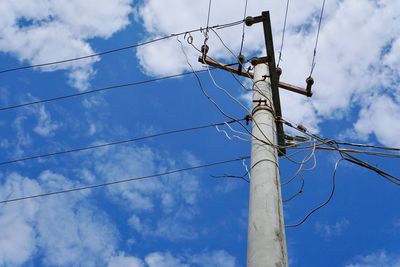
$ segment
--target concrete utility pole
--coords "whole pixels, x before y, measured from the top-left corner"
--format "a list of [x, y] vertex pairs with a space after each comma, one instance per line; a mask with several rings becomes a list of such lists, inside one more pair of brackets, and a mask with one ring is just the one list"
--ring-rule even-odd
[[288, 265], [281, 193], [278, 162], [278, 156], [285, 154], [285, 137], [283, 129], [279, 92], [279, 88], [284, 89], [310, 97], [312, 96], [311, 87], [314, 81], [310, 76], [306, 81], [307, 85], [306, 89], [279, 81], [279, 77], [282, 72], [276, 68], [270, 17], [269, 11], [265, 11], [261, 16], [246, 18], [245, 22], [248, 27], [259, 22], [263, 24], [267, 56], [253, 59], [251, 64], [255, 67], [253, 72], [243, 70], [243, 55], [238, 56], [239, 67], [235, 68], [230, 65], [225, 65], [207, 56], [208, 47], [205, 43], [202, 48], [203, 55], [198, 59], [202, 63], [253, 79], [253, 111], [249, 117], [252, 122], [251, 173], [248, 233], [247, 267], [287, 267]]
[[270, 79], [268, 78], [269, 74], [267, 63], [257, 63], [254, 67], [253, 90], [252, 133], [253, 135], [251, 147], [251, 165], [250, 200], [249, 207], [248, 232], [247, 267], [265, 267], [269, 266], [278, 267], [287, 267], [287, 256], [280, 185], [278, 163], [278, 153], [276, 147], [275, 118]]

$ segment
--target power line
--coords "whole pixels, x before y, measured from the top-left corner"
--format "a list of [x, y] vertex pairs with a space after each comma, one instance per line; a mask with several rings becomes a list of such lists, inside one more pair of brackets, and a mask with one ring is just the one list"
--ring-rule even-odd
[[366, 144], [354, 143], [343, 141], [336, 141], [337, 145], [338, 144], [349, 146], [359, 147], [370, 148], [374, 148], [384, 150], [400, 151], [400, 148], [390, 147], [385, 146], [381, 146]]
[[211, 10], [212, 0], [209, 0], [208, 11], [207, 19], [207, 23], [206, 31], [208, 34], [209, 29], [209, 25]]
[[8, 160], [0, 162], [0, 166], [2, 165], [6, 165], [35, 159], [48, 157], [77, 152], [89, 150], [106, 147], [134, 142], [151, 138], [174, 134], [178, 133], [198, 130], [218, 126], [222, 126], [226, 123], [230, 124], [244, 120], [245, 119], [234, 119], [227, 122], [216, 123], [187, 128], [162, 132], [150, 135], [123, 140], [107, 143], [84, 147], [66, 150], [44, 154], [29, 156], [22, 158]]
[[297, 130], [319, 141], [323, 144], [329, 146], [333, 150], [338, 151], [342, 158], [349, 162], [373, 171], [381, 176], [390, 182], [400, 187], [400, 178], [390, 174], [352, 155], [347, 152], [342, 150], [334, 140], [330, 140], [324, 139], [315, 134], [310, 133], [304, 126], [298, 125], [296, 128], [293, 124], [282, 118], [281, 117], [281, 121], [288, 126]]
[[[245, 36], [245, 30], [246, 26], [247, 25], [243, 24], [242, 29], [242, 33], [241, 44], [240, 49], [239, 56], [242, 54], [244, 42]], [[245, 3], [244, 13], [243, 20], [245, 20], [247, 15], [248, 0], [246, 0]]]
[[[122, 84], [114, 85], [86, 91], [72, 94], [65, 95], [49, 98], [18, 104], [8, 106], [4, 107], [0, 107], [0, 111], [2, 111], [14, 109], [32, 105], [55, 101], [76, 97], [85, 95], [90, 94], [102, 92], [120, 88], [135, 86], [159, 81], [164, 80], [180, 77], [188, 75], [192, 75], [194, 73], [191, 71], [167, 76], [160, 77], [152, 79]], [[198, 70], [197, 73], [204, 72], [208, 70]]]
[[200, 165], [179, 169], [169, 171], [150, 175], [137, 177], [133, 177], [128, 179], [119, 180], [111, 182], [104, 183], [79, 187], [63, 190], [27, 196], [16, 198], [9, 199], [0, 201], [0, 204], [2, 204], [36, 198], [62, 194], [80, 191], [92, 189], [109, 186], [124, 183], [158, 177], [183, 172], [199, 169], [222, 165], [239, 161], [250, 158], [247, 156], [241, 157], [234, 159], [216, 162]]
[[[147, 41], [140, 43], [135, 44], [122, 47], [91, 54], [79, 57], [62, 60], [49, 62], [45, 63], [37, 64], [11, 68], [0, 70], [0, 74], [22, 70], [30, 69], [33, 68], [66, 63], [80, 60], [104, 55], [122, 51], [146, 45], [160, 41], [186, 34], [196, 32], [200, 32], [204, 30], [200, 27], [199, 29], [195, 29], [183, 32], [175, 33], [158, 38]], [[232, 27], [243, 23], [243, 19], [239, 21], [218, 25], [210, 26], [209, 29], [220, 29]]]
[[282, 55], [282, 50], [283, 50], [285, 34], [287, 21], [289, 5], [290, 0], [287, 0], [286, 5], [285, 15], [283, 28], [282, 35], [281, 44], [280, 49], [279, 56], [277, 64], [277, 67], [279, 67], [281, 61]]
[[323, 147], [318, 147], [315, 149], [324, 150], [331, 150], [349, 153], [356, 153], [368, 155], [383, 157], [392, 158], [400, 158], [400, 154], [386, 153], [379, 152], [366, 150], [349, 149], [345, 148], [341, 148]]
[[313, 55], [311, 67], [310, 74], [309, 76], [311, 77], [314, 70], [315, 64], [316, 55], [317, 51], [317, 46], [318, 46], [320, 30], [322, 22], [325, 5], [326, 0], [323, 0], [322, 6], [321, 8], [321, 12], [320, 14], [318, 27], [315, 44], [313, 52]]

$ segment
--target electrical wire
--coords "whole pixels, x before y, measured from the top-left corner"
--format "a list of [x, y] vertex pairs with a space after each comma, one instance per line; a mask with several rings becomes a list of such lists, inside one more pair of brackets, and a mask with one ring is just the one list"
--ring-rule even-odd
[[[258, 82], [264, 81], [265, 80], [261, 80], [259, 81], [255, 81], [253, 84], [256, 89], [255, 91], [259, 92], [261, 96], [264, 96], [269, 103], [272, 110], [273, 108], [273, 106], [269, 97], [267, 97], [257, 85]], [[235, 57], [235, 55], [233, 52], [226, 44], [223, 40], [221, 36], [213, 29], [211, 29], [213, 32], [217, 37], [225, 48], [230, 52], [233, 57]], [[261, 129], [256, 121], [253, 118], [253, 122], [257, 128], [258, 128], [265, 139], [267, 140], [268, 144], [277, 148], [279, 147], [275, 145], [271, 141], [265, 134]], [[249, 72], [247, 70], [246, 72], [249, 78], [251, 78], [251, 76]], [[237, 62], [242, 66], [242, 69], [244, 67], [241, 62]], [[241, 86], [243, 86], [240, 82]], [[260, 139], [257, 140], [261, 141]]]
[[340, 148], [336, 142], [337, 141], [324, 139], [315, 134], [310, 133], [308, 130], [303, 127], [298, 126], [296, 127], [291, 123], [285, 119], [281, 118], [281, 120], [284, 124], [301, 132], [309, 136], [318, 140], [325, 145], [329, 146], [330, 147], [339, 152], [342, 157], [343, 158], [348, 161], [359, 166], [366, 168], [373, 171], [381, 176], [390, 182], [398, 186], [400, 186], [400, 178], [399, 178], [384, 171], [352, 155], [347, 152], [343, 151], [340, 150]]
[[[116, 89], [128, 87], [132, 87], [149, 83], [180, 77], [189, 75], [193, 75], [193, 72], [185, 72], [183, 73], [166, 76], [145, 80], [134, 82], [122, 84], [114, 85], [86, 91], [77, 93], [48, 98], [34, 101], [18, 104], [2, 107], [0, 107], [0, 111], [3, 111], [15, 109], [27, 106], [45, 103], [55, 101], [76, 97], [90, 94], [113, 90]], [[198, 70], [197, 73], [202, 73], [208, 70]], [[215, 68], [210, 69], [215, 71]]]
[[207, 21], [206, 33], [208, 34], [209, 29], [209, 25], [211, 10], [212, 0], [209, 0], [208, 10]]
[[390, 147], [385, 146], [381, 146], [366, 144], [353, 143], [349, 142], [344, 142], [336, 141], [337, 144], [342, 145], [358, 147], [371, 148], [379, 149], [384, 150], [400, 151], [400, 148]]
[[334, 195], [336, 188], [336, 176], [337, 170], [339, 163], [346, 159], [340, 158], [335, 164], [335, 166], [332, 178], [332, 188], [330, 193], [326, 201], [321, 204], [309, 212], [302, 220], [295, 224], [287, 225], [285, 226], [288, 228], [294, 228], [299, 226], [303, 224], [312, 214], [326, 206], [330, 202]]
[[294, 175], [289, 179], [281, 184], [284, 186], [290, 184], [304, 169], [303, 170], [304, 165], [308, 162], [313, 158], [314, 158], [314, 166], [308, 170], [312, 170], [316, 166], [315, 153], [316, 148], [316, 144], [314, 141], [314, 145], [309, 154], [305, 156], [298, 169]]
[[[207, 92], [204, 87], [199, 76], [198, 76], [189, 60], [189, 58], [184, 48], [182, 41], [177, 36], [177, 41], [179, 42], [181, 50], [185, 57], [187, 63], [190, 68], [195, 75], [197, 83], [198, 83], [199, 87], [203, 94], [217, 109], [222, 115], [232, 120], [234, 118], [225, 112], [218, 104]], [[238, 122], [239, 125], [254, 138], [259, 141], [267, 145], [276, 147], [267, 137], [261, 130], [257, 123], [253, 120], [253, 123], [259, 128], [261, 132], [264, 136], [267, 141], [262, 140], [254, 136], [241, 122]], [[190, 44], [197, 50], [195, 46], [192, 43], [193, 39], [191, 38]]]
[[313, 56], [312, 61], [310, 73], [309, 77], [311, 77], [313, 73], [315, 66], [316, 63], [315, 62], [317, 52], [317, 48], [319, 40], [319, 36], [322, 22], [324, 12], [325, 4], [326, 0], [323, 0], [322, 7], [321, 6], [321, 11], [319, 19], [318, 27], [315, 44], [313, 52]]
[[[116, 141], [108, 143], [104, 143], [96, 145], [77, 148], [48, 153], [44, 154], [36, 155], [29, 156], [21, 158], [2, 161], [0, 162], [0, 166], [5, 165], [31, 160], [35, 159], [44, 158], [66, 154], [95, 149], [124, 144], [135, 142], [142, 140], [168, 135], [185, 132], [193, 131], [217, 126], [221, 126], [225, 125], [225, 122], [217, 123], [198, 126], [193, 127], [167, 131], [145, 136], [132, 138], [131, 139]], [[240, 119], [234, 119], [227, 122], [229, 124], [237, 122], [244, 120], [244, 119], [238, 120]]]
[[[245, 30], [246, 26], [243, 22], [242, 29], [242, 31], [241, 44], [240, 46], [239, 57], [242, 53], [244, 44], [245, 36]], [[244, 12], [243, 21], [246, 19], [247, 15], [248, 0], [245, 1], [245, 5]]]
[[287, 0], [286, 5], [285, 15], [284, 19], [284, 23], [282, 32], [281, 47], [280, 45], [279, 57], [277, 63], [277, 69], [280, 65], [280, 63], [282, 59], [282, 53], [284, 44], [284, 40], [285, 36], [286, 28], [288, 14], [289, 4], [290, 0]]
[[91, 185], [84, 186], [63, 190], [33, 195], [26, 196], [4, 200], [0, 201], [0, 204], [3, 204], [20, 201], [37, 198], [68, 193], [86, 190], [115, 185], [130, 182], [158, 177], [169, 175], [182, 172], [211, 167], [235, 162], [240, 161], [244, 159], [248, 159], [250, 157], [246, 156], [228, 160], [216, 162], [179, 169], [172, 170], [144, 176], [134, 177], [128, 179], [118, 180], [110, 182]]
[[400, 154], [386, 153], [379, 152], [373, 151], [363, 150], [351, 149], [341, 148], [323, 147], [319, 147], [316, 149], [323, 150], [333, 150], [350, 153], [356, 153], [368, 155], [384, 157], [391, 158], [400, 158]]
[[[95, 57], [102, 56], [104, 55], [122, 51], [135, 48], [153, 43], [186, 34], [196, 32], [200, 32], [204, 29], [199, 28], [172, 34], [150, 40], [144, 42], [126, 46], [104, 51], [102, 52], [86, 55], [79, 57], [49, 62], [37, 64], [11, 68], [0, 70], [0, 74], [22, 70], [24, 70], [38, 67], [42, 67], [72, 62]], [[222, 29], [231, 27], [242, 24], [243, 20], [238, 21], [224, 24], [211, 26], [207, 27], [209, 29]]]
[[299, 190], [294, 194], [288, 198], [282, 201], [283, 203], [287, 203], [291, 201], [301, 194], [303, 193], [305, 182], [304, 176], [301, 174], [299, 174], [299, 175], [301, 179], [301, 185]]
[[236, 103], [244, 110], [249, 114], [252, 112], [245, 106], [235, 97], [231, 94], [230, 95], [229, 91], [224, 88], [217, 83], [208, 66], [209, 65], [206, 65], [206, 69], [208, 70], [209, 77], [210, 77], [214, 85], [223, 92]]
[[187, 63], [196, 78], [196, 80], [204, 96], [216, 107], [219, 112], [227, 118], [234, 120], [234, 118], [226, 113], [218, 104], [215, 100], [213, 100], [209, 94], [208, 94], [203, 85], [199, 76], [198, 76], [189, 60], [189, 58], [184, 48], [183, 44], [179, 38], [180, 37], [177, 37], [177, 41], [179, 42], [181, 50], [185, 57]]
[[230, 175], [228, 174], [224, 174], [222, 175], [210, 175], [211, 178], [218, 179], [228, 178], [231, 179], [239, 179], [244, 181], [248, 183], [250, 183], [250, 181], [245, 178], [241, 176]]

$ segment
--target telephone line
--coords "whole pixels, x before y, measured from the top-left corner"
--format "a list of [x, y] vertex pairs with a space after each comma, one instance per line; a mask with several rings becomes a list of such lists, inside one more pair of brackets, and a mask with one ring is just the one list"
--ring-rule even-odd
[[66, 150], [44, 154], [28, 156], [23, 158], [13, 159], [0, 162], [0, 166], [31, 160], [42, 158], [45, 158], [53, 156], [78, 152], [111, 146], [129, 143], [147, 139], [168, 135], [184, 132], [193, 131], [212, 127], [225, 125], [225, 123], [230, 124], [242, 121], [245, 119], [234, 119], [227, 122], [216, 123], [186, 128], [181, 129], [162, 132], [150, 135], [123, 140], [107, 143], [84, 147]]
[[[182, 35], [189, 34], [187, 33], [201, 32], [205, 29], [200, 28], [199, 29], [195, 29], [183, 32], [175, 33], [158, 38], [147, 41], [140, 43], [135, 44], [117, 48], [87, 55], [79, 57], [62, 60], [49, 62], [45, 63], [30, 65], [0, 70], [0, 74], [22, 70], [31, 69], [31, 68], [42, 67], [59, 64], [67, 63], [80, 60], [91, 58], [104, 55], [118, 52], [146, 45], [153, 43]], [[221, 29], [235, 26], [243, 23], [243, 19], [238, 21], [219, 25], [209, 26], [208, 29]]]
[[104, 183], [73, 188], [65, 190], [50, 192], [39, 194], [27, 196], [5, 200], [0, 201], [0, 204], [3, 204], [31, 199], [48, 196], [68, 193], [86, 190], [109, 186], [124, 183], [153, 178], [158, 177], [169, 175], [182, 172], [211, 167], [240, 161], [250, 158], [247, 156], [237, 158], [223, 161], [216, 162], [179, 169], [169, 171], [150, 175], [137, 177], [134, 177], [127, 179]]

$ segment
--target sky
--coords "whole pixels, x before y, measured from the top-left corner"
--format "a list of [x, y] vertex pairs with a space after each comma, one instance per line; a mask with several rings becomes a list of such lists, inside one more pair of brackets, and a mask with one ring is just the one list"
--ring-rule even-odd
[[[0, 204], [0, 266], [25, 266], [238, 267], [246, 265], [247, 220], [249, 191], [248, 181], [228, 176], [245, 176], [250, 164], [248, 159], [240, 159], [250, 154], [250, 136], [237, 124], [223, 124], [229, 121], [204, 94], [202, 88], [223, 111], [235, 118], [242, 119], [247, 115], [250, 105], [248, 89], [252, 82], [245, 78], [238, 78], [242, 86], [228, 73], [217, 70], [199, 72], [203, 88], [199, 87], [194, 74], [5, 110], [1, 108], [29, 102], [166, 76], [207, 69], [197, 61], [199, 48], [204, 41], [204, 31], [177, 36], [138, 47], [66, 63], [8, 72], [2, 70], [78, 57], [133, 45], [177, 33], [206, 28], [209, 1], [159, 0], [136, 1], [132, 0], [1, 0], [0, 8], [0, 201], [97, 184], [106, 183], [230, 160], [236, 161], [220, 165], [87, 190]], [[400, 148], [400, 72], [400, 1], [394, 0], [326, 0], [312, 76], [315, 81], [312, 99], [280, 89], [283, 118], [291, 122], [304, 125], [311, 133], [337, 140]], [[304, 177], [303, 192], [284, 204], [284, 219], [287, 226], [299, 222], [314, 208], [326, 200], [332, 189], [332, 181], [336, 177], [336, 191], [329, 204], [312, 215], [299, 227], [285, 229], [290, 266], [400, 267], [400, 214], [398, 210], [398, 187], [370, 170], [342, 161], [334, 168], [340, 157], [336, 151], [306, 150], [279, 160], [282, 185], [297, 173], [301, 161], [310, 154], [302, 176], [296, 176], [291, 183], [282, 186], [283, 200], [289, 200], [298, 190]], [[270, 10], [276, 57], [281, 53], [282, 81], [304, 87], [311, 68], [322, 0], [290, 1], [283, 45], [282, 40], [286, 1], [264, 1], [248, 0], [247, 15], [258, 16], [263, 11]], [[234, 63], [241, 47], [242, 24], [216, 31], [223, 41], [212, 30], [208, 34], [209, 55], [225, 63]], [[243, 20], [245, 0], [212, 0], [209, 27]], [[112, 146], [12, 163], [3, 163], [27, 157], [112, 142], [219, 122], [221, 126], [160, 136]], [[246, 28], [242, 54], [247, 58], [266, 55], [261, 24]], [[358, 155], [364, 160], [395, 175], [399, 175], [397, 159], [363, 155]], [[292, 129], [284, 128], [288, 134], [300, 134]], [[193, 37], [193, 46], [187, 42]]]

